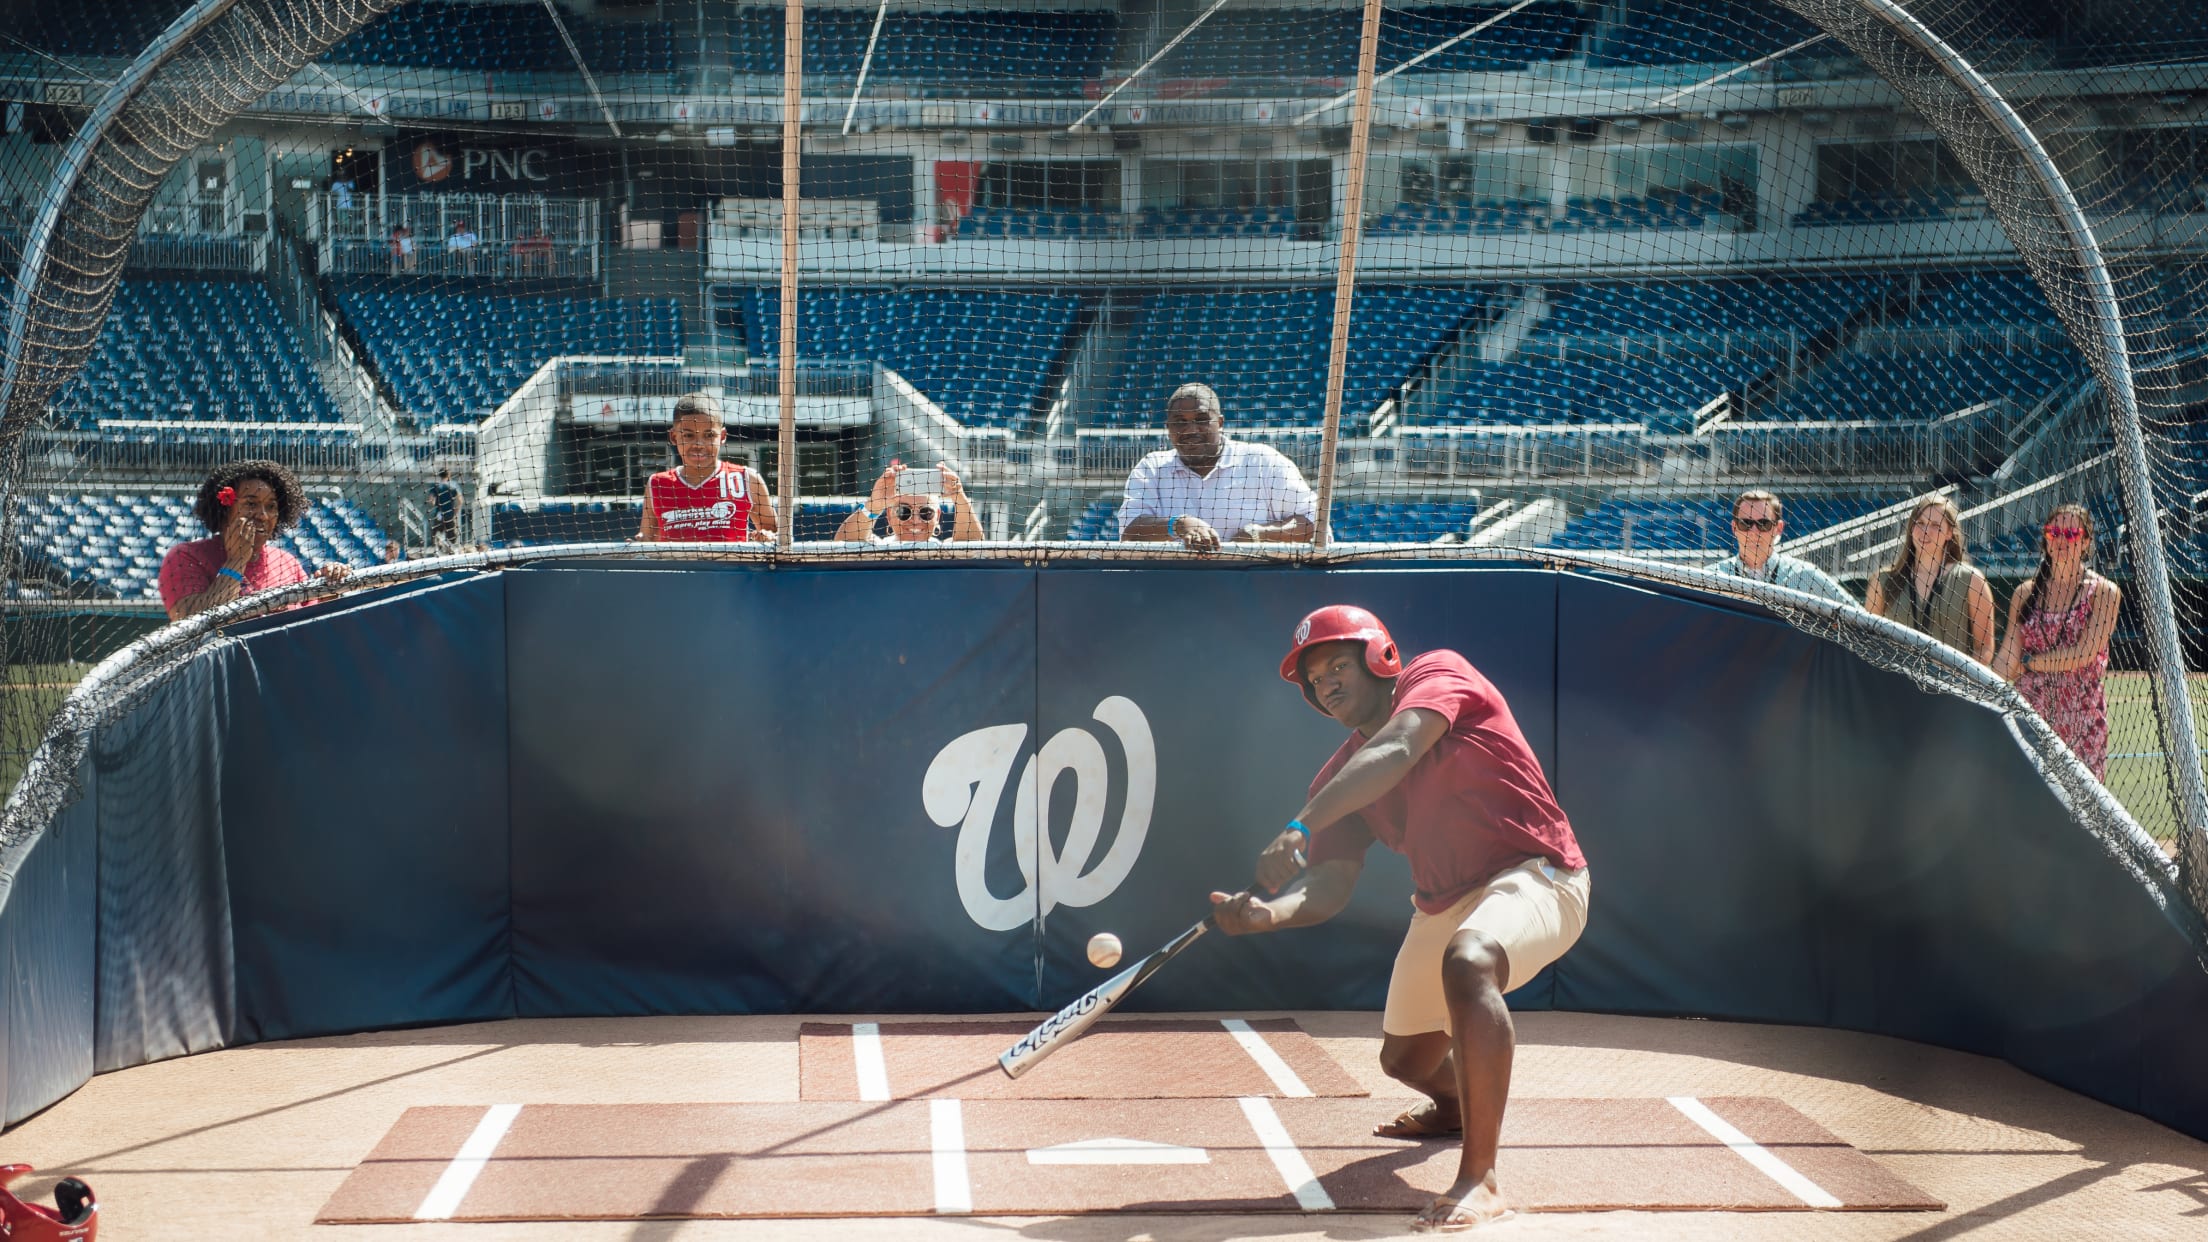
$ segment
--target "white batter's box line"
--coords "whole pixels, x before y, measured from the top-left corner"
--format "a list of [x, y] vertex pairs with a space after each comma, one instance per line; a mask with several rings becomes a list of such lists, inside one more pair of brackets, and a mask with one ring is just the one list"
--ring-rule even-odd
[[891, 1097], [880, 1027], [877, 1022], [854, 1023], [852, 1030], [852, 1045], [860, 1100], [866, 1102], [887, 1102]]
[[488, 1109], [415, 1212], [415, 1220], [449, 1220], [454, 1215], [521, 1110], [520, 1104], [499, 1104]]
[[1246, 1020], [1230, 1018], [1221, 1020], [1223, 1026], [1266, 1075], [1285, 1098], [1311, 1098], [1314, 1093], [1265, 1039]]
[[1308, 1212], [1333, 1211], [1336, 1206], [1280, 1120], [1269, 1099], [1262, 1097], [1239, 1097], [1238, 1101], [1256, 1136], [1300, 1208]]
[[1753, 1141], [1695, 1097], [1668, 1097], [1668, 1101], [1691, 1120], [1811, 1208], [1836, 1209], [1844, 1206], [1842, 1202], [1773, 1153]]
[[938, 1214], [964, 1215], [973, 1212], [972, 1191], [968, 1163], [961, 1102], [955, 1099], [936, 1099], [929, 1102], [935, 1210]]

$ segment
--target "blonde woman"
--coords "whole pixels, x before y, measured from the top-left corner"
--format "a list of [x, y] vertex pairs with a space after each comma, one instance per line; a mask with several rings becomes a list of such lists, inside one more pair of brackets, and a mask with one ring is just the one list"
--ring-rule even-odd
[[2097, 777], [2106, 778], [2108, 726], [2104, 681], [2108, 660], [2108, 643], [2117, 623], [2121, 589], [2089, 567], [2093, 548], [2093, 523], [2086, 507], [2068, 503], [2054, 510], [2042, 529], [2042, 558], [2037, 572], [2013, 596], [2007, 634], [1993, 671], [2014, 681], [2023, 697]]
[[1995, 608], [1990, 588], [1983, 574], [1970, 564], [1957, 507], [1945, 497], [1933, 496], [1919, 500], [1902, 530], [1900, 546], [1893, 563], [1871, 576], [1864, 603], [1867, 610], [1926, 634], [1989, 665], [1994, 655]]

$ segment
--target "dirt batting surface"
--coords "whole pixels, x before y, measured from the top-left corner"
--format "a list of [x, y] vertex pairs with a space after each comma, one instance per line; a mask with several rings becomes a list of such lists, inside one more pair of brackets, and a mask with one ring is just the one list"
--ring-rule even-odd
[[[1414, 1212], [1451, 1183], [1457, 1158], [1454, 1144], [1397, 1142], [1371, 1136], [1372, 1108], [1336, 1099], [905, 1101], [875, 1104], [572, 1105], [410, 1109], [319, 1213], [325, 1223], [376, 1223], [430, 1219], [531, 1220], [983, 1214], [1045, 1216], [1098, 1213]], [[1779, 1101], [1751, 1097], [1710, 1099], [1528, 1099], [1506, 1121], [1499, 1173], [1521, 1209], [1540, 1211], [1653, 1210], [1936, 1210], [1940, 1205]]]
[[[1040, 1174], [1090, 1176], [1101, 1168], [1049, 1150], [1095, 1139], [1074, 1113], [1001, 1131], [995, 1109], [1052, 1109], [1051, 1101], [960, 1101], [973, 1216], [313, 1224], [370, 1155], [419, 1154], [416, 1212], [496, 1107], [518, 1104], [496, 1149], [566, 1137], [565, 1108], [614, 1105], [599, 1138], [641, 1161], [629, 1198], [671, 1206], [685, 1196], [732, 1193], [728, 1155], [774, 1144], [793, 1166], [821, 1158], [792, 1133], [674, 1131], [665, 1104], [709, 1127], [714, 1105], [785, 1107], [885, 1126], [867, 1145], [888, 1159], [857, 1186], [829, 1173], [811, 1207], [831, 1217], [877, 1185], [939, 1191], [933, 1138], [940, 1099], [873, 1104], [799, 1099], [798, 1018], [665, 1018], [508, 1022], [275, 1044], [193, 1057], [99, 1077], [71, 1098], [4, 1135], [5, 1156], [41, 1167], [26, 1189], [43, 1195], [60, 1175], [84, 1176], [101, 1195], [104, 1242], [369, 1239], [373, 1242], [660, 1242], [671, 1239], [1037, 1239], [1052, 1242], [1130, 1242], [1138, 1238], [1340, 1240], [1406, 1236], [1408, 1208], [989, 1215], [1003, 1169], [1008, 1189], [1045, 1185]], [[1822, 1239], [2199, 1238], [2208, 1212], [2208, 1146], [1986, 1060], [1892, 1040], [1822, 1030], [1558, 1014], [1521, 1014], [1507, 1162], [1520, 1162], [1511, 1193], [1545, 1196], [1542, 1135], [1582, 1101], [1630, 1102], [1671, 1141], [1694, 1145], [1675, 1097], [1698, 1102], [1838, 1199], [1911, 1187], [1947, 1207], [1937, 1211], [1535, 1211], [1474, 1235], [1503, 1238]], [[1406, 1095], [1377, 1073], [1377, 1014], [1297, 1013], [1296, 1023], [1375, 1099], [1256, 1097], [1292, 1136], [1317, 1183], [1356, 1204], [1364, 1193], [1343, 1176], [1358, 1161], [1413, 1190], [1449, 1158], [1446, 1144], [1404, 1145], [1376, 1159], [1355, 1132], [1330, 1145], [1313, 1126], [1359, 1131], [1405, 1107]], [[1200, 1166], [1124, 1142], [1103, 1147], [1159, 1163], [1103, 1167], [1133, 1207]], [[1613, 1186], [1649, 1177], [1632, 1133], [1612, 1136]], [[506, 1193], [494, 1158], [460, 1199]], [[1149, 1133], [1102, 1136], [1193, 1148], [1213, 1140]], [[1874, 1185], [1827, 1161], [1864, 1161], [1894, 1182]], [[1738, 1186], [1771, 1193], [1739, 1172], [1722, 1172]], [[925, 1142], [926, 1162], [897, 1154]], [[1186, 1111], [1187, 1099], [1140, 1105]], [[839, 1021], [902, 1021], [859, 1014]]]
[[806, 1023], [800, 1031], [801, 1097], [809, 1100], [968, 1099], [1111, 1099], [1270, 1096], [1363, 1096], [1367, 1090], [1292, 1020], [1108, 1018], [1015, 1081], [998, 1071], [997, 1057], [1032, 1029], [1033, 1022], [960, 1022]]

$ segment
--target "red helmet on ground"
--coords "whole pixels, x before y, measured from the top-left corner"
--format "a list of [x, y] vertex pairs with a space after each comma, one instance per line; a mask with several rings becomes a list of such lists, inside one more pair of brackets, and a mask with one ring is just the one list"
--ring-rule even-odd
[[25, 1202], [4, 1187], [34, 1172], [32, 1165], [0, 1165], [0, 1237], [13, 1242], [93, 1242], [97, 1232], [97, 1203], [89, 1186], [76, 1178], [64, 1178], [54, 1188], [56, 1208]]
[[1397, 646], [1382, 622], [1371, 611], [1352, 605], [1332, 605], [1317, 610], [1304, 617], [1294, 631], [1291, 649], [1282, 661], [1280, 672], [1283, 679], [1297, 685], [1316, 710], [1319, 706], [1300, 670], [1300, 661], [1305, 651], [1318, 644], [1339, 641], [1359, 641], [1363, 643], [1366, 668], [1378, 678], [1394, 678], [1401, 674], [1403, 666]]

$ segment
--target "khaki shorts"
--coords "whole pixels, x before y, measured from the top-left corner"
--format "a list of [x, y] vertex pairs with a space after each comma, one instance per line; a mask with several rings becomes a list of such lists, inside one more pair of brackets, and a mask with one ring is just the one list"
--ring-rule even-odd
[[1522, 985], [1569, 950], [1586, 927], [1590, 889], [1589, 869], [1567, 870], [1538, 857], [1499, 873], [1489, 885], [1471, 892], [1439, 915], [1416, 911], [1394, 963], [1383, 1020], [1384, 1033], [1403, 1036], [1450, 1030], [1442, 978], [1442, 962], [1450, 940], [1461, 930], [1477, 931], [1500, 946], [1508, 957], [1506, 992]]

